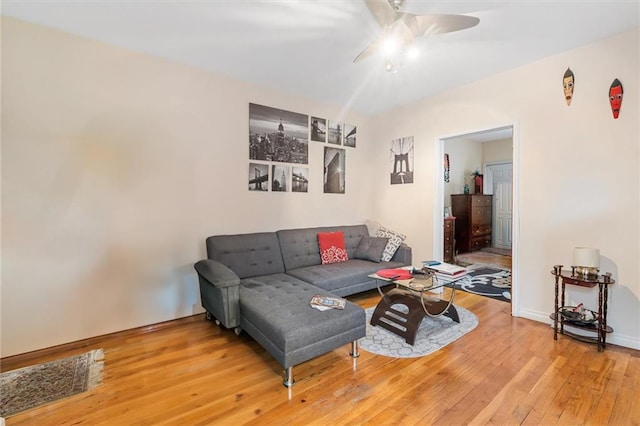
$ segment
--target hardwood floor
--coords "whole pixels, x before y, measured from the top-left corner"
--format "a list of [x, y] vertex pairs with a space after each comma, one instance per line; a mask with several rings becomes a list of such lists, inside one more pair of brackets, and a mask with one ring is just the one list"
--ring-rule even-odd
[[[457, 341], [429, 356], [413, 359], [394, 359], [362, 352], [354, 371], [348, 345], [294, 368], [295, 385], [289, 401], [279, 365], [245, 333], [238, 336], [198, 316], [173, 322], [152, 332], [124, 332], [87, 341], [85, 347], [65, 347], [2, 360], [3, 371], [99, 348], [105, 351], [104, 382], [91, 391], [10, 417], [6, 425], [179, 425], [244, 424], [422, 424], [521, 424], [540, 425], [565, 424], [640, 425], [640, 351], [608, 345], [604, 352], [598, 353], [596, 347], [561, 336], [554, 342], [552, 329], [547, 325], [510, 316], [510, 304], [459, 291], [455, 302], [479, 316], [479, 327]], [[349, 298], [364, 307], [374, 306], [380, 297], [375, 290]]]
[[494, 265], [500, 268], [512, 269], [512, 257], [498, 254], [480, 251], [471, 252], [462, 254], [456, 255], [456, 261], [465, 263], [470, 264], [478, 264]]

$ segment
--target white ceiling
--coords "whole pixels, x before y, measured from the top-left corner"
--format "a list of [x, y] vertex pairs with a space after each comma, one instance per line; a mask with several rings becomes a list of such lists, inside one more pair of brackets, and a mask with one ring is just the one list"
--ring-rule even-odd
[[[419, 39], [416, 45], [422, 50], [418, 60], [405, 66], [396, 74], [386, 73], [381, 59], [372, 57], [355, 64], [351, 60], [379, 35], [380, 29], [362, 0], [203, 0], [197, 1], [103, 0], [81, 1], [65, 0], [2, 0], [2, 14], [41, 24], [93, 39], [204, 68], [315, 100], [343, 106], [365, 113], [377, 113], [585, 44], [638, 27], [640, 22], [640, 0], [612, 1], [437, 1], [407, 0], [403, 11], [416, 14], [437, 13], [465, 14], [480, 17], [480, 25], [471, 29]], [[558, 69], [559, 86], [564, 69]]]

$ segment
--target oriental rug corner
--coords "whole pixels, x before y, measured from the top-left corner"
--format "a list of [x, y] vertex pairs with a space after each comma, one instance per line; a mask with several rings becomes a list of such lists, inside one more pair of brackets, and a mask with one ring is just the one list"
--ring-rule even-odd
[[103, 349], [97, 349], [85, 353], [45, 363], [0, 373], [0, 417], [8, 417], [23, 411], [49, 403], [90, 390], [101, 383], [104, 358]]

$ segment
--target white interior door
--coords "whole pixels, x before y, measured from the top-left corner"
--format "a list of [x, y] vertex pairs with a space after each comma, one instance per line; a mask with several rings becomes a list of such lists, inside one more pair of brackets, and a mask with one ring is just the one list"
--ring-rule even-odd
[[493, 194], [493, 207], [492, 218], [493, 222], [492, 237], [492, 245], [497, 248], [512, 249], [512, 231], [513, 213], [512, 209], [513, 203], [512, 197], [513, 191], [513, 167], [512, 163], [504, 163], [506, 164], [488, 165], [486, 168], [486, 174], [489, 175], [488, 183]]

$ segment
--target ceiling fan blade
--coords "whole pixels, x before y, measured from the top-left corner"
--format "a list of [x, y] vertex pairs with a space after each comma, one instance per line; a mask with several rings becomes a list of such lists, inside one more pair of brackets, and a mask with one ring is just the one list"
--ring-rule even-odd
[[380, 50], [384, 50], [383, 48], [385, 44], [391, 41], [400, 47], [410, 46], [414, 38], [410, 29], [403, 20], [397, 20], [386, 26], [382, 36], [368, 46], [355, 58], [353, 62], [358, 62], [371, 56]]
[[396, 11], [392, 7], [387, 0], [365, 0], [366, 5], [375, 19], [382, 28], [396, 20]]
[[381, 44], [377, 41], [368, 46], [360, 53], [354, 58], [353, 62], [355, 63], [365, 59], [372, 56], [378, 51], [380, 46], [378, 45]]
[[433, 14], [429, 15], [414, 15], [404, 13], [401, 17], [405, 22], [411, 31], [414, 37], [418, 37], [426, 35], [432, 35], [458, 31], [474, 27], [479, 23], [480, 19], [476, 17], [461, 15]]

